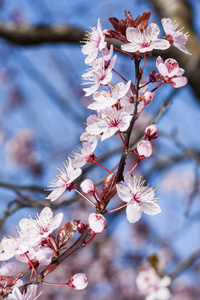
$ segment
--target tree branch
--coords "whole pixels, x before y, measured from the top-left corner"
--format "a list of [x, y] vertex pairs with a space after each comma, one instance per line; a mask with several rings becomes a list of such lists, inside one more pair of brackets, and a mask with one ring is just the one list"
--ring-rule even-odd
[[74, 43], [79, 43], [83, 38], [85, 34], [83, 30], [66, 25], [62, 25], [60, 24], [51, 26], [41, 25], [35, 25], [37, 26], [25, 24], [10, 23], [6, 23], [0, 22], [0, 36], [10, 42], [10, 43], [25, 46], [37, 45], [47, 43], [57, 43], [61, 42]]

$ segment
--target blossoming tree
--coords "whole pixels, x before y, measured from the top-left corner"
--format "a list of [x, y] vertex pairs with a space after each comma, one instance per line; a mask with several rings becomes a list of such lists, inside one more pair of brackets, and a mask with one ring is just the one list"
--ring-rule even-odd
[[[87, 55], [85, 62], [89, 69], [83, 75], [83, 85], [90, 85], [83, 89], [86, 98], [92, 95], [93, 99], [87, 108], [93, 113], [86, 119], [84, 133], [80, 136], [81, 145], [78, 152], [68, 157], [61, 167], [57, 168], [59, 172], [49, 184], [46, 190], [50, 192], [46, 198], [50, 204], [59, 200], [64, 193], [75, 193], [81, 196], [81, 201], [87, 201], [93, 211], [85, 211], [88, 215], [87, 223], [80, 220], [78, 212], [76, 219], [63, 223], [63, 212], [58, 213], [54, 217], [51, 208], [46, 207], [34, 218], [22, 218], [19, 223], [16, 236], [3, 237], [0, 246], [0, 260], [6, 262], [0, 269], [0, 297], [10, 300], [25, 299], [33, 300], [39, 297], [38, 285], [62, 286], [63, 289], [70, 287], [74, 290], [83, 290], [90, 284], [85, 273], [81, 271], [71, 275], [65, 282], [50, 282], [46, 280], [46, 276], [51, 273], [56, 272], [59, 265], [70, 259], [77, 250], [90, 247], [97, 237], [101, 238], [110, 226], [108, 219], [110, 214], [123, 212], [132, 227], [142, 218], [142, 212], [153, 217], [158, 214], [165, 214], [160, 207], [156, 189], [152, 188], [141, 177], [137, 177], [137, 167], [152, 155], [154, 148], [153, 140], [159, 138], [159, 128], [153, 123], [143, 129], [143, 136], [133, 145], [130, 137], [137, 129], [137, 123], [147, 106], [156, 100], [156, 91], [166, 84], [171, 88], [181, 88], [187, 84], [187, 79], [184, 75], [184, 70], [174, 58], [162, 59], [162, 51], [172, 47], [176, 47], [185, 54], [192, 55], [185, 47], [188, 35], [184, 33], [168, 18], [163, 18], [161, 22], [166, 36], [160, 37], [160, 28], [154, 21], [150, 23], [150, 13], [146, 12], [134, 19], [129, 11], [125, 11], [125, 20], [118, 20], [115, 16], [109, 19], [114, 29], [103, 29], [100, 19], [97, 20], [97, 27], [92, 27], [82, 48], [82, 54]], [[138, 269], [138, 274], [135, 281], [138, 291], [138, 295], [147, 300], [169, 300], [171, 296], [169, 288], [172, 279], [159, 264], [157, 255], [149, 257], [149, 264]], [[111, 169], [100, 163], [95, 152], [99, 144], [114, 137], [120, 139], [122, 150], [118, 164]], [[101, 189], [91, 178], [82, 179], [83, 169], [87, 165], [95, 165], [105, 171]], [[119, 73], [116, 66], [117, 58], [117, 53], [123, 53], [134, 67], [135, 73], [133, 78], [125, 78], [124, 74]], [[156, 60], [154, 68], [146, 75], [146, 59], [151, 56], [155, 48], [160, 54]], [[17, 272], [17, 263], [10, 263], [6, 261], [13, 257], [24, 264], [24, 271]], [[119, 41], [121, 46], [117, 49], [112, 43], [113, 39]], [[77, 240], [70, 243], [76, 232], [79, 236]], [[122, 203], [116, 206], [116, 197]], [[130, 157], [134, 157], [136, 161], [131, 163]], [[112, 209], [108, 208], [111, 203]], [[117, 76], [117, 81], [113, 82]]]

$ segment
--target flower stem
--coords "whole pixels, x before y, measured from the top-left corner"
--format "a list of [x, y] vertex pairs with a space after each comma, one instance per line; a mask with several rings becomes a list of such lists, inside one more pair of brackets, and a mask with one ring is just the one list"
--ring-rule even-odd
[[153, 92], [161, 86], [164, 82], [164, 80], [162, 80], [156, 87], [151, 90], [151, 92]]
[[123, 144], [126, 151], [128, 150], [123, 138], [119, 130], [118, 133], [121, 139]]
[[119, 74], [116, 70], [112, 69], [112, 71], [118, 75], [120, 77], [127, 83], [128, 82], [123, 76]]
[[86, 242], [83, 244], [85, 245], [91, 242], [96, 235], [96, 233], [94, 233], [92, 237]]
[[75, 191], [84, 198], [88, 201], [94, 206], [96, 206], [95, 203], [94, 203], [86, 196], [79, 191], [75, 188], [74, 189]]
[[113, 173], [105, 167], [95, 160], [94, 159], [94, 163], [95, 163], [104, 169], [111, 174]]
[[111, 213], [119, 210], [127, 206], [127, 203], [119, 207], [105, 212], [106, 213]]
[[138, 160], [134, 166], [129, 172], [131, 173], [137, 166], [141, 160], [142, 159], [138, 159]]

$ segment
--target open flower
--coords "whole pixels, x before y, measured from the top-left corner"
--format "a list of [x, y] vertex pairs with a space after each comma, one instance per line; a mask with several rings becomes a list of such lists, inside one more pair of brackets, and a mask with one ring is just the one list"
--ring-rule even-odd
[[105, 48], [107, 44], [105, 41], [105, 37], [102, 30], [102, 26], [100, 20], [101, 19], [98, 19], [97, 24], [97, 28], [93, 27], [91, 28], [91, 32], [89, 32], [88, 31], [86, 44], [82, 47], [82, 53], [89, 56], [85, 59], [85, 63], [87, 64], [89, 64], [92, 62], [97, 58], [99, 51], [100, 51]]
[[121, 46], [121, 49], [128, 52], [134, 52], [139, 51], [140, 53], [144, 53], [152, 51], [153, 49], [157, 49], [164, 50], [170, 47], [170, 43], [166, 40], [157, 38], [160, 32], [159, 28], [155, 23], [151, 23], [145, 30], [141, 31], [140, 29], [132, 27], [128, 27], [126, 30], [126, 36], [129, 43], [125, 44]]
[[185, 34], [180, 30], [175, 31], [179, 26], [179, 24], [177, 24], [174, 22], [169, 18], [165, 18], [161, 19], [161, 22], [166, 35], [164, 38], [169, 41], [171, 45], [173, 45], [183, 52], [190, 55], [192, 54], [187, 50], [185, 46], [188, 36], [189, 35]]
[[11, 294], [9, 294], [7, 300], [36, 300], [41, 294], [41, 293], [37, 296], [36, 297], [37, 289], [37, 285], [35, 284], [33, 284], [28, 286], [26, 292], [24, 291], [21, 293], [19, 289], [20, 288], [15, 287], [13, 290]]
[[54, 201], [58, 199], [65, 191], [66, 190], [71, 191], [72, 188], [73, 190], [74, 184], [74, 180], [81, 175], [82, 171], [80, 168], [75, 168], [71, 159], [69, 157], [69, 162], [67, 167], [65, 163], [64, 164], [64, 169], [62, 166], [61, 169], [57, 169], [60, 170], [60, 174], [56, 175], [56, 176], [48, 186], [52, 192], [45, 198], [47, 199], [51, 199], [49, 200]]
[[122, 185], [123, 184], [119, 183], [116, 185], [117, 189], [118, 196], [119, 196], [121, 200], [128, 203], [126, 208], [127, 218], [129, 222], [134, 223], [138, 221], [141, 217], [143, 211], [144, 213], [151, 215], [155, 215], [161, 212], [160, 206], [154, 202], [158, 199], [154, 197], [155, 193], [155, 190], [154, 190], [148, 186], [144, 186], [145, 181], [141, 181], [141, 177], [138, 181], [135, 176], [133, 178], [132, 175], [128, 172], [126, 172], [124, 176], [125, 184], [126, 182], [127, 187]]
[[94, 152], [95, 149], [97, 145], [98, 139], [96, 138], [92, 144], [89, 142], [84, 142], [82, 143], [82, 147], [80, 147], [80, 151], [76, 154], [74, 154], [74, 157], [73, 164], [75, 168], [84, 166], [86, 162], [91, 163], [93, 163], [96, 158], [93, 152]]
[[130, 124], [131, 118], [132, 120], [132, 115], [131, 115], [133, 108], [132, 106], [128, 107], [128, 106], [123, 109], [117, 110], [116, 107], [112, 107], [102, 110], [102, 114], [98, 116], [98, 119], [96, 118], [94, 123], [87, 126], [86, 129], [90, 134], [96, 135], [101, 134], [101, 139], [102, 141], [112, 136], [119, 131], [122, 132], [127, 130]]
[[169, 300], [171, 297], [169, 290], [167, 287], [171, 284], [171, 280], [169, 276], [164, 276], [163, 278], [159, 277], [153, 268], [151, 268], [147, 270], [140, 271], [139, 274], [136, 279], [136, 283], [137, 287], [141, 293], [145, 296], [146, 296], [145, 300]]
[[161, 74], [164, 81], [166, 83], [170, 84], [172, 87], [177, 88], [181, 87], [187, 84], [187, 78], [181, 75], [183, 75], [185, 71], [185, 70], [179, 67], [179, 66], [178, 62], [174, 59], [170, 58], [164, 61], [163, 60], [160, 56], [159, 56], [156, 61], [156, 65], [160, 74]]
[[34, 219], [23, 218], [19, 223], [19, 226], [22, 231], [28, 238], [41, 240], [44, 239], [50, 235], [55, 229], [59, 227], [62, 221], [63, 217], [63, 213], [59, 213], [55, 216], [53, 218], [53, 213], [51, 209], [49, 207], [45, 207], [41, 212], [39, 216], [37, 213], [37, 217]]

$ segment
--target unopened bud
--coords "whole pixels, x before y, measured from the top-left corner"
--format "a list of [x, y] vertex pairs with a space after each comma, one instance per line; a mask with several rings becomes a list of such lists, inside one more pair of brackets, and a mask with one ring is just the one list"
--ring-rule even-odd
[[161, 78], [160, 72], [159, 74], [157, 71], [152, 71], [149, 75], [149, 81], [153, 83], [154, 82], [159, 82]]
[[149, 91], [145, 92], [143, 96], [144, 100], [144, 104], [147, 105], [152, 101], [153, 101], [155, 94], [152, 92]]
[[79, 234], [83, 234], [83, 232], [87, 229], [88, 225], [84, 223], [80, 223], [77, 227], [77, 229], [79, 233]]
[[94, 195], [95, 193], [95, 185], [92, 180], [88, 179], [87, 179], [83, 181], [80, 186], [83, 192], [87, 194]]
[[68, 285], [74, 289], [75, 290], [81, 290], [86, 288], [88, 284], [88, 282], [86, 274], [82, 273], [78, 273], [74, 275], [70, 278], [70, 279], [68, 283]]
[[105, 217], [101, 214], [91, 213], [88, 218], [88, 220], [89, 226], [92, 231], [97, 234], [98, 233], [102, 233], [105, 228], [106, 228], [107, 224]]
[[158, 136], [158, 127], [154, 124], [153, 124], [149, 126], [145, 129], [144, 133], [145, 135], [145, 139], [147, 140], [156, 139]]
[[143, 158], [150, 157], [152, 154], [152, 146], [150, 142], [145, 140], [140, 141], [137, 145], [137, 153], [140, 159], [145, 159]]

